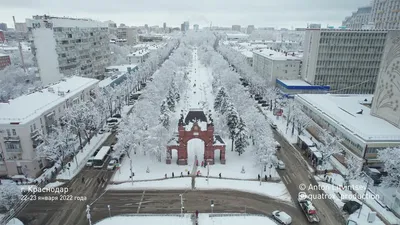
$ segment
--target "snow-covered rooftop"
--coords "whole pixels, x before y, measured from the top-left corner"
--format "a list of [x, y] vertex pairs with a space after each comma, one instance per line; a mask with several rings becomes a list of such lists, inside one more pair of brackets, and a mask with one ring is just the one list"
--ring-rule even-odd
[[[26, 123], [44, 113], [50, 109], [60, 104], [69, 98], [99, 82], [100, 80], [76, 76], [63, 80], [56, 84], [50, 86], [54, 91], [54, 93], [49, 90], [50, 88], [43, 89], [40, 91], [35, 92], [31, 94], [21, 96], [15, 99], [9, 101], [9, 103], [0, 103], [0, 124], [8, 124], [12, 122]], [[63, 97], [61, 93], [65, 94]]]
[[270, 59], [273, 60], [300, 60], [300, 57], [296, 56], [293, 56], [289, 54], [286, 55], [286, 54], [282, 52], [278, 52], [270, 49], [264, 49], [260, 50], [254, 51], [254, 54], [258, 54], [265, 57]]
[[126, 76], [126, 72], [114, 72], [114, 74], [112, 76], [100, 81], [98, 85], [99, 85], [100, 88], [106, 87], [108, 86], [116, 80], [122, 77], [122, 76]]
[[[305, 104], [310, 106], [318, 111], [329, 119], [345, 128], [349, 132], [367, 142], [378, 141], [400, 141], [400, 129], [386, 121], [377, 117], [370, 115], [370, 109], [359, 102], [370, 102], [373, 96], [374, 95], [342, 95], [320, 94], [301, 94], [296, 96], [297, 99]], [[362, 110], [362, 114], [356, 114]]]
[[279, 79], [281, 82], [288, 86], [311, 86], [310, 84], [302, 80], [296, 79], [298, 80], [283, 80]]
[[0, 53], [0, 57], [9, 56], [6, 54]]
[[55, 27], [66, 27], [77, 28], [75, 27], [84, 28], [90, 28], [99, 27], [108, 28], [108, 24], [98, 21], [87, 19], [85, 19], [63, 18], [59, 17], [59, 18], [38, 19], [28, 19], [26, 20], [28, 27], [32, 27], [32, 23], [36, 21], [47, 21], [52, 23], [54, 28]]
[[150, 53], [149, 52], [148, 50], [145, 50], [141, 49], [143, 50], [138, 50], [138, 51], [128, 54], [127, 57], [138, 57], [143, 56]]
[[228, 33], [226, 34], [228, 38], [248, 38], [249, 36], [248, 34], [240, 33]]
[[122, 65], [114, 66], [110, 66], [106, 68], [106, 72], [108, 70], [116, 70], [122, 72], [128, 72], [128, 68], [129, 66], [132, 70], [133, 69], [137, 67], [137, 64], [124, 64]]

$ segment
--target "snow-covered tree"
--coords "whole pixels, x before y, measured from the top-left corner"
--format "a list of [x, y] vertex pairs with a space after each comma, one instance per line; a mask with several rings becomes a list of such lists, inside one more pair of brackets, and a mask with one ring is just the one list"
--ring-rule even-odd
[[322, 153], [322, 157], [321, 162], [322, 162], [324, 166], [326, 163], [332, 155], [337, 154], [343, 152], [343, 150], [340, 146], [339, 144], [342, 140], [341, 137], [337, 136], [332, 136], [328, 131], [324, 130], [322, 131], [321, 131], [319, 136], [318, 136], [321, 143], [318, 147], [318, 150]]
[[111, 61], [113, 65], [117, 65], [128, 64], [127, 55], [131, 53], [130, 48], [130, 46], [120, 46], [116, 44], [110, 44], [110, 49], [112, 54], [111, 57]]
[[169, 111], [174, 112], [175, 112], [176, 102], [175, 95], [171, 89], [168, 92], [166, 101]]
[[384, 167], [384, 171], [388, 173], [388, 176], [386, 176], [382, 177], [382, 183], [384, 186], [388, 186], [399, 187], [400, 185], [400, 147], [391, 147], [393, 148], [389, 148], [383, 149], [378, 151], [378, 160], [379, 160], [383, 163]]
[[168, 129], [170, 125], [170, 119], [168, 107], [166, 101], [163, 101], [160, 108], [160, 119], [159, 117], [160, 122], [164, 127], [164, 128]]
[[239, 155], [243, 154], [245, 151], [245, 150], [249, 144], [248, 141], [248, 134], [246, 126], [242, 118], [240, 117], [238, 126], [237, 127], [237, 132], [235, 140], [235, 151], [238, 152]]
[[229, 104], [228, 104], [226, 116], [227, 120], [227, 124], [229, 128], [230, 137], [232, 141], [232, 152], [234, 148], [234, 142], [237, 132], [237, 130], [239, 122], [239, 116], [233, 104], [231, 103]]
[[22, 195], [20, 188], [13, 182], [9, 183], [10, 182], [4, 182], [4, 183], [0, 185], [0, 208], [4, 207], [7, 210], [9, 210], [21, 199]]
[[360, 176], [362, 169], [362, 161], [351, 154], [347, 153], [345, 157], [345, 161], [347, 169], [346, 179], [347, 181], [352, 180], [354, 180], [360, 178]]
[[224, 114], [222, 113], [227, 105], [228, 100], [228, 96], [226, 92], [225, 91], [224, 87], [221, 87], [218, 92], [218, 93], [215, 98], [214, 103], [214, 110], [217, 112], [221, 112], [219, 113]]
[[180, 100], [180, 91], [177, 86], [176, 81], [174, 78], [173, 81], [171, 83], [171, 89], [174, 95], [175, 102], [179, 102]]

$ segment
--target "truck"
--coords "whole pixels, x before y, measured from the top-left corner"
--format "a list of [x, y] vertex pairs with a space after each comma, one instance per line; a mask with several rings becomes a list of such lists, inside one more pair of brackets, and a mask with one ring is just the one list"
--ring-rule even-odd
[[298, 197], [298, 202], [300, 206], [300, 207], [310, 223], [319, 223], [320, 220], [317, 214], [317, 210], [316, 209], [313, 205], [311, 200], [307, 195], [305, 192], [299, 192]]

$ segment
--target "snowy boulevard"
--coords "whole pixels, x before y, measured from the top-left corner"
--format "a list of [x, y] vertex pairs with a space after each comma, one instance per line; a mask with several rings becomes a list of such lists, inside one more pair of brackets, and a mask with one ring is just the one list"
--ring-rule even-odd
[[[246, 193], [248, 188], [240, 191], [226, 190], [222, 187], [217, 190], [209, 190], [199, 189], [191, 190], [190, 186], [186, 188], [163, 188], [166, 190], [152, 190], [148, 187], [141, 189], [137, 187], [133, 190], [111, 190], [106, 191], [106, 183], [113, 181], [118, 180], [118, 171], [107, 171], [105, 167], [101, 170], [84, 169], [66, 185], [70, 190], [69, 196], [86, 196], [88, 201], [33, 201], [17, 216], [27, 225], [52, 225], [56, 224], [71, 225], [82, 225], [87, 224], [86, 205], [95, 202], [91, 207], [92, 223], [108, 217], [109, 213], [108, 205], [110, 205], [110, 211], [112, 215], [116, 215], [132, 213], [179, 213], [181, 208], [181, 201], [179, 194], [183, 194], [185, 212], [194, 212], [198, 209], [202, 214], [211, 212], [210, 203], [211, 199], [215, 202], [214, 212], [225, 213], [255, 213], [269, 215], [275, 210], [283, 210], [290, 214], [297, 224], [308, 224], [297, 203], [283, 200], [267, 194], [261, 195], [253, 193]], [[282, 179], [280, 190], [284, 190], [282, 183], [287, 187], [292, 199], [297, 199], [298, 187], [301, 183], [308, 185], [312, 176], [297, 154], [296, 150], [283, 139], [278, 133], [274, 132], [275, 139], [281, 144], [282, 148], [277, 154], [280, 159], [286, 163], [286, 170], [277, 171]], [[193, 88], [189, 94], [190, 103], [189, 107], [198, 107], [213, 101], [213, 97], [204, 89], [209, 89], [207, 80], [197, 77], [196, 85], [190, 84]], [[323, 224], [336, 225], [341, 224], [339, 213], [333, 205], [324, 201], [316, 201], [315, 204], [319, 212]], [[201, 70], [203, 74], [209, 74], [206, 67], [200, 67], [197, 61], [193, 65], [194, 73], [199, 76]], [[259, 171], [252, 170], [250, 164], [246, 168], [246, 176], [255, 176]], [[115, 135], [111, 135], [103, 145], [109, 145], [115, 142]], [[157, 174], [153, 179], [159, 179], [160, 174], [156, 173], [156, 169], [153, 165], [150, 175]], [[241, 174], [238, 168], [236, 173], [232, 175], [233, 180], [237, 178], [236, 174]], [[160, 164], [166, 170], [168, 166], [179, 167], [176, 165], [170, 165]], [[98, 183], [98, 178], [105, 178], [105, 183]], [[215, 168], [223, 169], [226, 165], [219, 165]], [[202, 154], [203, 145], [201, 149], [198, 149], [197, 154]], [[122, 163], [122, 175], [126, 172]], [[194, 162], [189, 157], [189, 165]], [[268, 190], [268, 186], [259, 186], [264, 188]], [[81, 177], [85, 178], [84, 184]], [[212, 179], [210, 183], [216, 183]], [[183, 109], [188, 110], [186, 105]], [[240, 181], [245, 183], [251, 181]], [[275, 188], [279, 188], [278, 184]]]

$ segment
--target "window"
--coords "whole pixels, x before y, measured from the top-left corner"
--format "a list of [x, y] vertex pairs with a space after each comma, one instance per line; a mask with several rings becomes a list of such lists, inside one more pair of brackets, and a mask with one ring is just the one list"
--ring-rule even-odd
[[36, 130], [36, 124], [34, 122], [33, 127], [33, 129]]
[[7, 129], [7, 136], [11, 136], [11, 133], [9, 129]]
[[12, 129], [12, 133], [15, 137], [17, 135], [16, 132], [16, 130], [14, 129]]
[[5, 143], [6, 151], [10, 152], [14, 152], [17, 151], [17, 152], [21, 150], [21, 147], [19, 143], [17, 142], [3, 142]]
[[17, 171], [19, 175], [23, 175], [22, 168], [22, 166], [17, 166]]

